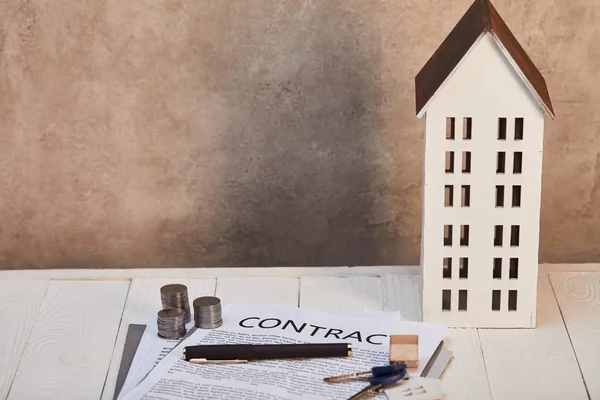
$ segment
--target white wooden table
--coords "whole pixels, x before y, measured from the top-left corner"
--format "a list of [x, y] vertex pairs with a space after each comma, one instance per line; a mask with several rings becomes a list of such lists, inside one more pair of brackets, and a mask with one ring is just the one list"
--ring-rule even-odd
[[[406, 319], [420, 320], [420, 296], [416, 281], [417, 267], [372, 267], [334, 268], [312, 267], [307, 268], [164, 269], [158, 270], [84, 270], [0, 271], [0, 399], [22, 400], [43, 399], [112, 399], [118, 369], [128, 324], [136, 319], [153, 317], [160, 307], [159, 288], [164, 284], [177, 282], [187, 285], [190, 298], [214, 294], [225, 301], [242, 301], [304, 307], [321, 310], [369, 310], [400, 311]], [[539, 279], [538, 328], [532, 330], [450, 329], [447, 339], [448, 347], [454, 351], [455, 358], [444, 376], [443, 385], [448, 399], [600, 399], [600, 265], [541, 265]]]

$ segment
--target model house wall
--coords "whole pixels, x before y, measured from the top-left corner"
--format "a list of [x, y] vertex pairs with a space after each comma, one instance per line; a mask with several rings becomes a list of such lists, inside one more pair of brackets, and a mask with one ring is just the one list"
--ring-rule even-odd
[[424, 182], [422, 248], [423, 320], [445, 323], [451, 326], [496, 327], [535, 327], [536, 310], [544, 109], [535, 94], [504, 52], [493, 34], [486, 32], [479, 38], [423, 109], [425, 125]]

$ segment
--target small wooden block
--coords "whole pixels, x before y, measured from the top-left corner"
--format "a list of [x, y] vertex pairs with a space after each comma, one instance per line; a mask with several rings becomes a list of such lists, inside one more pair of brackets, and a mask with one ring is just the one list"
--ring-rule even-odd
[[390, 363], [400, 362], [404, 362], [408, 368], [418, 368], [418, 335], [390, 335]]

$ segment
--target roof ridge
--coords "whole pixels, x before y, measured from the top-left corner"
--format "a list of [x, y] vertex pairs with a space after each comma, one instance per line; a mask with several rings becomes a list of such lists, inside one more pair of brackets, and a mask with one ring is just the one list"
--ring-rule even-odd
[[481, 0], [481, 8], [483, 25], [485, 30], [488, 31], [492, 31], [492, 25], [490, 15], [490, 1], [488, 0]]
[[516, 69], [520, 70], [524, 79], [547, 112], [554, 118], [554, 111], [544, 77], [502, 19], [490, 0], [474, 0], [472, 4], [415, 77], [416, 107], [417, 115], [420, 115], [432, 98], [482, 34], [491, 33], [506, 51], [505, 56], [511, 58]]

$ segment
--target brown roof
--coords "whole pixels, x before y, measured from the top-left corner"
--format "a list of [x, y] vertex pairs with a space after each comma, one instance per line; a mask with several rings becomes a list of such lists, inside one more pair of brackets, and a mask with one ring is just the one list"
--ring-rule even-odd
[[547, 112], [554, 118], [554, 112], [545, 80], [500, 16], [489, 0], [475, 0], [471, 6], [458, 23], [431, 57], [415, 78], [417, 115], [432, 97], [476, 41], [483, 33], [488, 32], [492, 33], [508, 52], [544, 105]]

